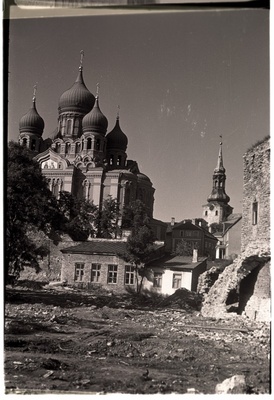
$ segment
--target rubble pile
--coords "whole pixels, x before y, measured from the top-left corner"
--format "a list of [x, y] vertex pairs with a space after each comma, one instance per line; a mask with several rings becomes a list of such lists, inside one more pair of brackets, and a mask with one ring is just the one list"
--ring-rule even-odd
[[194, 292], [192, 292], [184, 288], [179, 288], [181, 289], [176, 290], [176, 292], [169, 296], [165, 299], [159, 304], [161, 307], [181, 308], [189, 311], [194, 310], [200, 310], [202, 301], [202, 296]]
[[204, 295], [208, 293], [210, 289], [218, 278], [221, 272], [221, 269], [215, 266], [213, 266], [213, 267], [206, 271], [202, 274], [199, 277], [198, 282], [197, 291], [200, 295]]
[[[21, 299], [21, 303], [9, 301], [5, 305], [5, 375], [8, 393], [26, 393], [26, 390], [48, 390], [54, 393], [80, 391], [94, 392], [151, 394], [156, 393], [215, 393], [215, 386], [234, 375], [244, 375], [249, 389], [253, 393], [267, 393], [269, 389], [269, 379], [270, 329], [269, 324], [250, 320], [239, 316], [226, 320], [203, 317], [200, 312], [178, 307], [177, 299], [190, 299], [192, 294], [187, 291], [177, 291], [171, 302], [165, 307], [157, 307], [153, 309], [129, 308], [125, 297], [121, 296], [118, 308], [118, 296], [106, 296], [98, 301], [95, 293], [89, 295], [90, 302], [83, 301], [85, 295], [79, 291], [69, 292], [69, 308], [64, 301], [55, 306], [56, 293], [49, 289], [39, 303], [35, 294], [28, 293], [28, 301], [22, 302], [22, 296], [12, 299]], [[67, 292], [64, 287], [57, 295], [63, 298]], [[25, 292], [19, 292], [24, 298]]]

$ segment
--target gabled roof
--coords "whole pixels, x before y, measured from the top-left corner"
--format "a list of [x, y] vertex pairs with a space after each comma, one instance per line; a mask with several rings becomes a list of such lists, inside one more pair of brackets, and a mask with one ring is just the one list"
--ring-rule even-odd
[[[67, 248], [61, 250], [62, 253], [69, 254], [93, 254], [116, 255], [120, 255], [126, 252], [126, 240], [102, 239], [94, 239], [89, 241], [83, 242], [75, 246], [71, 246]], [[153, 250], [157, 250], [164, 246], [163, 242], [155, 242], [153, 245]]]
[[173, 228], [170, 230], [198, 230], [203, 232], [206, 237], [216, 240], [215, 236], [212, 234], [206, 229], [200, 226], [196, 225], [189, 221], [182, 221], [182, 222], [175, 224]]
[[151, 262], [146, 265], [151, 268], [156, 267], [173, 270], [192, 270], [194, 269], [208, 258], [206, 257], [200, 257], [197, 262], [193, 263], [192, 261], [192, 257], [188, 256], [167, 256], [167, 255], [163, 257]]

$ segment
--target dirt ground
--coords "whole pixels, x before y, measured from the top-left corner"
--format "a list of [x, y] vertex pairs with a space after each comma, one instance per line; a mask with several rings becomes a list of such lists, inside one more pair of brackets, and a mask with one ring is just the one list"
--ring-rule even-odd
[[21, 286], [6, 289], [5, 300], [5, 393], [27, 394], [36, 393], [113, 393], [146, 394], [187, 393], [188, 389], [195, 388], [196, 393], [211, 394], [215, 393], [215, 385], [236, 374], [246, 375], [247, 393], [261, 394], [270, 393], [270, 337], [269, 324], [251, 321], [236, 315], [226, 320], [206, 319], [199, 314], [199, 301], [193, 293], [181, 289], [175, 297], [164, 300], [160, 297], [138, 297], [128, 294], [121, 296], [106, 293], [82, 291], [63, 287], [32, 289]]

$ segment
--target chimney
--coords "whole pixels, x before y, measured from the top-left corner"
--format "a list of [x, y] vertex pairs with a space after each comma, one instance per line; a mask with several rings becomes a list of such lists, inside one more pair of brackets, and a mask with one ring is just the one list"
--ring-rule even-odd
[[175, 224], [175, 217], [171, 217], [171, 226], [174, 226]]
[[198, 249], [193, 249], [193, 254], [192, 263], [197, 263], [198, 261]]

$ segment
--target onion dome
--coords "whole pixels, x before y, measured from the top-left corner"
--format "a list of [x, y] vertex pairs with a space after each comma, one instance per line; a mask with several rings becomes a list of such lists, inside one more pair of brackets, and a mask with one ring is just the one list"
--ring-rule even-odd
[[212, 192], [209, 196], [207, 200], [208, 202], [212, 202], [213, 201], [227, 203], [230, 201], [230, 197], [225, 193], [224, 189], [220, 188], [213, 188]]
[[87, 114], [85, 116], [82, 121], [82, 125], [83, 131], [84, 132], [90, 131], [95, 132], [106, 134], [107, 129], [108, 125], [108, 121], [107, 119], [101, 111], [99, 105], [99, 101], [98, 94], [95, 99], [95, 104], [92, 110]]
[[87, 114], [91, 110], [94, 105], [95, 99], [94, 95], [88, 90], [84, 82], [83, 77], [83, 68], [82, 64], [83, 60], [83, 51], [81, 51], [81, 59], [80, 63], [79, 72], [75, 82], [72, 87], [63, 93], [60, 98], [59, 103], [59, 108], [58, 106], [59, 113], [72, 111]]
[[149, 177], [142, 173], [139, 173], [138, 172], [137, 177], [139, 180], [151, 182], [149, 178]]
[[20, 133], [26, 132], [29, 133], [33, 133], [38, 135], [42, 135], [44, 128], [44, 121], [40, 115], [38, 113], [36, 107], [36, 95], [35, 97], [36, 86], [34, 89], [34, 93], [32, 102], [32, 106], [28, 112], [22, 117], [19, 123], [19, 129]]
[[128, 142], [127, 136], [124, 134], [120, 127], [119, 120], [119, 114], [117, 117], [115, 126], [111, 132], [110, 131], [106, 137], [107, 139], [107, 149], [117, 149], [121, 150], [126, 151]]

